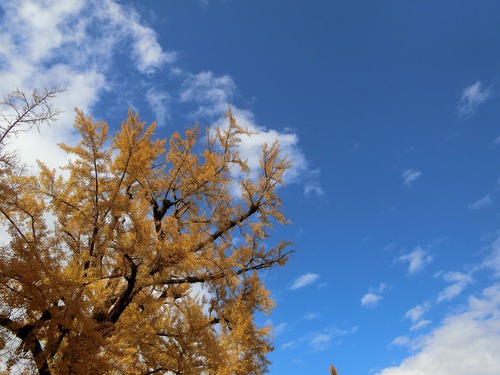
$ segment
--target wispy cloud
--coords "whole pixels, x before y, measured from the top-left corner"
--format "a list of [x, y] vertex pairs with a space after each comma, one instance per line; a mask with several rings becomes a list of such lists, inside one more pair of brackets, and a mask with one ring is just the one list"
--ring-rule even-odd
[[112, 0], [104, 0], [101, 7], [96, 10], [102, 10], [105, 15], [106, 20], [112, 24], [120, 33], [130, 36], [132, 42], [131, 55], [135, 62], [138, 70], [143, 73], [152, 73], [166, 63], [173, 63], [176, 59], [178, 55], [174, 52], [168, 52], [164, 51], [158, 42], [156, 32], [152, 29], [143, 25], [140, 21], [139, 15], [130, 7], [124, 7]]
[[[323, 196], [325, 193], [319, 182], [320, 169], [312, 169], [307, 166], [307, 160], [304, 164], [305, 170], [299, 173], [304, 179], [304, 192], [306, 196]], [[296, 180], [299, 176], [299, 175], [293, 176]]]
[[418, 330], [426, 326], [432, 322], [429, 320], [423, 319], [424, 314], [429, 311], [431, 307], [430, 303], [426, 303], [420, 304], [407, 311], [405, 314], [405, 318], [410, 320], [412, 323], [410, 330], [413, 331]]
[[311, 182], [306, 182], [304, 185], [304, 192], [306, 196], [322, 196], [324, 195], [324, 191], [317, 181], [313, 181]]
[[489, 99], [492, 95], [491, 88], [484, 88], [482, 82], [478, 81], [463, 89], [462, 96], [458, 104], [458, 112], [460, 117], [466, 118], [472, 116], [476, 112], [478, 107]]
[[318, 333], [320, 334], [316, 334], [310, 339], [309, 343], [312, 348], [316, 350], [325, 350], [329, 347], [334, 336], [330, 333], [328, 334], [322, 333]]
[[408, 336], [397, 336], [389, 345], [389, 347], [394, 346], [405, 346], [409, 344], [410, 344], [411, 340]]
[[316, 273], [307, 273], [305, 274], [300, 276], [295, 279], [290, 287], [291, 290], [296, 290], [312, 284], [316, 282], [319, 279], [320, 275]]
[[500, 233], [497, 233], [497, 237], [493, 242], [490, 247], [491, 249], [489, 254], [486, 258], [481, 264], [480, 268], [484, 268], [489, 269], [493, 272], [496, 278], [500, 279]]
[[470, 274], [466, 274], [459, 272], [447, 272], [440, 275], [444, 281], [451, 283], [450, 285], [440, 292], [437, 298], [437, 302], [449, 301], [460, 294], [468, 285], [474, 282], [474, 280]]
[[496, 137], [491, 143], [492, 148], [493, 147], [497, 147], [500, 146], [500, 136]]
[[[42, 134], [32, 132], [22, 137], [15, 146], [20, 149], [23, 161], [29, 165], [36, 165], [37, 150], [43, 149], [51, 167], [56, 167], [65, 162], [65, 154], [57, 147], [57, 143], [73, 143], [75, 134], [72, 127], [74, 117], [73, 108], [77, 106], [87, 113], [95, 110], [104, 95], [111, 102], [122, 101], [132, 107], [137, 107], [136, 101], [145, 100], [161, 126], [171, 117], [170, 107], [175, 104], [189, 105], [188, 111], [199, 121], [208, 119], [211, 123], [223, 115], [238, 93], [237, 86], [230, 75], [218, 75], [210, 71], [190, 72], [177, 66], [178, 52], [168, 50], [161, 45], [157, 33], [146, 25], [132, 5], [125, 5], [113, 0], [79, 0], [67, 1], [45, 0], [25, 0], [21, 2], [0, 2], [0, 77], [0, 93], [6, 94], [17, 88], [30, 92], [33, 87], [43, 88], [57, 85], [65, 86], [69, 90], [55, 99], [54, 105], [63, 111], [57, 126], [42, 129]], [[241, 149], [250, 162], [257, 166], [263, 143], [271, 144], [276, 140], [280, 140], [283, 154], [287, 154], [293, 166], [285, 176], [287, 183], [294, 182], [302, 184], [306, 195], [320, 196], [324, 193], [319, 182], [317, 170], [311, 167], [300, 147], [298, 134], [290, 129], [276, 130], [258, 125], [252, 112], [233, 105], [233, 113], [241, 125], [260, 134], [242, 138]], [[166, 91], [158, 87], [153, 75], [160, 73], [171, 78], [170, 83], [175, 86]], [[123, 81], [120, 75], [120, 68], [126, 69], [131, 78]], [[144, 95], [140, 99], [136, 95], [138, 81]]]
[[361, 299], [361, 303], [363, 306], [370, 307], [376, 306], [383, 298], [382, 296], [374, 293], [368, 292], [370, 293], [366, 293]]
[[[255, 171], [253, 177], [255, 177], [259, 166], [262, 146], [265, 144], [270, 145], [279, 140], [282, 153], [288, 157], [292, 164], [291, 168], [285, 173], [284, 178], [285, 183], [302, 183], [305, 195], [312, 196], [321, 196], [325, 193], [319, 182], [319, 170], [311, 167], [303, 152], [298, 146], [299, 138], [295, 132], [289, 129], [275, 130], [259, 124], [251, 110], [240, 108], [232, 103], [232, 114], [240, 126], [249, 130], [252, 134], [248, 136], [244, 135], [240, 136], [241, 142], [239, 146], [241, 157], [246, 160], [251, 171]], [[217, 76], [213, 72], [207, 71], [194, 74], [180, 70], [176, 73], [183, 79], [179, 96], [181, 103], [194, 103], [197, 109], [190, 114], [192, 118], [206, 117], [214, 126], [225, 127], [228, 121], [222, 117], [227, 111], [229, 105], [237, 94], [237, 87], [232, 77], [228, 75]]]
[[424, 303], [416, 306], [409, 310], [405, 313], [405, 318], [409, 318], [412, 322], [416, 322], [422, 319], [423, 315], [430, 309], [430, 304], [428, 303]]
[[288, 326], [289, 325], [285, 322], [280, 323], [276, 325], [275, 325], [271, 319], [267, 319], [265, 323], [266, 326], [268, 326], [272, 327], [273, 333], [276, 337], [277, 336], [281, 334], [285, 331]]
[[396, 242], [392, 242], [388, 244], [384, 247], [384, 251], [390, 251], [394, 250], [397, 246], [398, 244]]
[[157, 122], [159, 126], [165, 125], [167, 120], [170, 119], [169, 106], [171, 99], [171, 95], [166, 91], [154, 88], [149, 88], [146, 94], [146, 100], [150, 107], [155, 117]]
[[357, 325], [346, 329], [341, 329], [334, 327], [327, 327], [319, 332], [310, 332], [294, 340], [289, 341], [281, 345], [280, 349], [285, 350], [295, 348], [306, 344], [310, 350], [318, 351], [322, 351], [326, 350], [333, 345], [337, 345], [341, 343], [341, 337], [351, 335], [357, 332], [358, 328]]
[[459, 375], [479, 374], [484, 375], [496, 375], [500, 366], [500, 357], [497, 352], [500, 345], [500, 285], [496, 284], [483, 290], [482, 295], [478, 297], [470, 296], [466, 310], [450, 315], [441, 322], [440, 326], [427, 335], [422, 336], [415, 340], [411, 340], [404, 337], [397, 338], [393, 341], [394, 345], [398, 344], [409, 345], [416, 348], [417, 352], [404, 360], [400, 365], [384, 369], [376, 375], [423, 375], [427, 374], [440, 375], [446, 375], [450, 374]]
[[383, 293], [388, 289], [389, 289], [389, 285], [385, 283], [381, 283], [378, 287], [372, 287], [368, 290], [370, 291], [364, 295], [361, 299], [361, 305], [367, 307], [373, 307], [377, 305], [382, 301], [383, 297]]
[[493, 205], [493, 200], [492, 200], [490, 195], [489, 194], [482, 197], [482, 198], [474, 202], [469, 204], [467, 207], [469, 210], [477, 210]]
[[403, 180], [403, 185], [410, 187], [417, 179], [421, 177], [422, 173], [420, 171], [413, 169], [408, 169], [403, 172], [401, 176]]
[[446, 135], [445, 141], [449, 141], [460, 137], [461, 135], [462, 134], [458, 131], [452, 133], [447, 136]]
[[280, 348], [282, 350], [292, 349], [298, 345], [298, 341], [297, 340], [293, 340], [291, 341], [287, 341], [287, 342], [282, 344]]
[[237, 89], [234, 80], [228, 75], [217, 76], [212, 72], [208, 71], [204, 71], [197, 74], [185, 73], [185, 77], [181, 87], [180, 100], [183, 102], [193, 102], [197, 104], [198, 108], [196, 112], [191, 115], [198, 118], [200, 115], [209, 116], [219, 116], [227, 111], [229, 105]]
[[[21, 136], [15, 146], [20, 150], [23, 161], [29, 165], [35, 165], [35, 158], [40, 156], [37, 150], [44, 150], [44, 157], [52, 168], [58, 166], [66, 161], [64, 153], [59, 150], [57, 143], [72, 143], [74, 133], [72, 127], [74, 115], [73, 108], [77, 106], [86, 112], [91, 111], [98, 103], [101, 96], [113, 89], [115, 84], [114, 71], [118, 54], [122, 64], [128, 64], [139, 76], [152, 73], [175, 60], [175, 54], [162, 49], [153, 30], [141, 24], [139, 16], [132, 7], [125, 7], [111, 0], [65, 1], [46, 0], [42, 1], [26, 0], [19, 2], [0, 2], [0, 77], [0, 91], [3, 95], [17, 88], [30, 92], [34, 87], [40, 88], [58, 85], [68, 88], [66, 92], [54, 99], [54, 105], [63, 111], [59, 117], [59, 121], [51, 128], [44, 127], [41, 133], [31, 132]], [[129, 44], [132, 48], [120, 48]]]
[[413, 331], [419, 330], [427, 326], [433, 322], [430, 320], [421, 320], [417, 322], [410, 327], [410, 330]]
[[318, 313], [309, 313], [305, 315], [299, 320], [312, 320], [317, 318], [321, 315]]
[[432, 262], [433, 258], [428, 251], [419, 246], [417, 246], [414, 250], [409, 253], [400, 256], [395, 259], [399, 262], [408, 263], [408, 274], [413, 275], [423, 270], [426, 266]]

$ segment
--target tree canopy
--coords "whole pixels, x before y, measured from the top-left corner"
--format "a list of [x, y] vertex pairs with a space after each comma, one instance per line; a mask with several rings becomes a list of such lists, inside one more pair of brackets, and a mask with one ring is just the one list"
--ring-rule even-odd
[[40, 161], [38, 174], [32, 174], [20, 166], [15, 156], [5, 151], [5, 141], [17, 130], [23, 130], [23, 119], [40, 120], [28, 124], [35, 125], [52, 118], [57, 113], [46, 103], [57, 90], [48, 90], [45, 96], [35, 92], [32, 99], [24, 97], [5, 102], [14, 116], [4, 116], [0, 137], [0, 215], [9, 236], [0, 246], [0, 353], [8, 369], [22, 369], [42, 374], [265, 374], [269, 363], [266, 355], [272, 348], [270, 327], [256, 325], [256, 312], [268, 313], [274, 304], [257, 271], [285, 263], [290, 252], [285, 240], [272, 247], [265, 241], [273, 225], [286, 222], [277, 191], [290, 164], [280, 151], [278, 143], [263, 146], [257, 178], [237, 151], [240, 138], [250, 134], [238, 124], [229, 110], [226, 126], [202, 131], [196, 125], [181, 135], [175, 132], [168, 141], [154, 137], [155, 124], [147, 126], [131, 110], [118, 132], [111, 138], [107, 123], [96, 121], [76, 109], [75, 128], [81, 137], [76, 145], [60, 144], [70, 160], [60, 171], [52, 170]]

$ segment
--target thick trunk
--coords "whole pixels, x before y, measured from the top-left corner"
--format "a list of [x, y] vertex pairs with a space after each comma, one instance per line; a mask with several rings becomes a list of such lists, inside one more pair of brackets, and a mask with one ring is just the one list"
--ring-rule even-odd
[[138, 266], [134, 263], [130, 256], [126, 255], [126, 257], [130, 264], [131, 268], [131, 273], [126, 279], [128, 283], [127, 287], [123, 293], [113, 307], [109, 313], [107, 320], [113, 323], [116, 323], [124, 311], [132, 301], [134, 296], [136, 293], [135, 288], [136, 284], [137, 270]]
[[51, 375], [50, 370], [44, 353], [40, 343], [38, 339], [34, 338], [32, 344], [33, 346], [31, 350], [34, 359], [38, 370], [38, 374], [41, 375]]

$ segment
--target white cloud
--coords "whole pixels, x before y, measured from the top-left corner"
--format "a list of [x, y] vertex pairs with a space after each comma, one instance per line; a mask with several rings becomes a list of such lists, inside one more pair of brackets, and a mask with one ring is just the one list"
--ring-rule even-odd
[[412, 324], [409, 331], [415, 331], [425, 327], [432, 322], [429, 320], [423, 319], [424, 314], [428, 312], [431, 307], [430, 303], [426, 302], [427, 303], [420, 304], [412, 308], [405, 313], [405, 318], [411, 320]]
[[[137, 69], [142, 72], [152, 72], [166, 62], [173, 62], [173, 55], [163, 51], [157, 40], [153, 30], [141, 24], [138, 15], [131, 7], [127, 8], [111, 0], [96, 1], [73, 0], [69, 1], [46, 0], [40, 1], [26, 0], [21, 2], [10, 2], [0, 5], [5, 13], [1, 20], [0, 35], [4, 43], [0, 50], [0, 54], [4, 60], [7, 71], [17, 73], [1, 86], [4, 90], [6, 84], [9, 91], [18, 86], [32, 86], [32, 76], [44, 77], [53, 66], [70, 66], [72, 71], [82, 72], [95, 70], [103, 73], [107, 71], [112, 63], [111, 59], [127, 44], [132, 43], [132, 48], [124, 48], [125, 52], [130, 50]], [[60, 81], [60, 76], [49, 74], [48, 80]], [[15, 86], [9, 85], [14, 80]]]
[[492, 94], [491, 89], [487, 88], [483, 88], [482, 82], [478, 81], [476, 83], [472, 84], [464, 89], [462, 93], [462, 96], [459, 102], [458, 107], [459, 117], [470, 117], [476, 112], [478, 107], [490, 98]]
[[130, 7], [124, 7], [112, 0], [104, 0], [101, 7], [103, 18], [110, 23], [115, 28], [117, 33], [128, 36], [131, 40], [132, 45], [131, 56], [135, 62], [137, 69], [143, 73], [152, 73], [166, 63], [173, 63], [176, 59], [176, 52], [164, 52], [157, 40], [157, 35], [152, 29], [141, 24], [138, 14]]
[[498, 235], [491, 245], [491, 251], [484, 261], [481, 266], [485, 268], [491, 269], [494, 273], [495, 277], [500, 278], [500, 235]]
[[354, 326], [346, 329], [340, 329], [333, 327], [329, 327], [325, 328], [322, 332], [310, 334], [306, 336], [309, 347], [314, 350], [322, 351], [328, 349], [332, 345], [336, 345], [341, 344], [340, 337], [353, 334], [357, 332], [358, 326]]
[[293, 177], [297, 180], [301, 177], [304, 181], [304, 194], [307, 196], [323, 196], [325, 193], [321, 186], [319, 182], [320, 170], [318, 169], [311, 169], [308, 164], [307, 160], [305, 158], [301, 158], [302, 162], [297, 165], [297, 171], [295, 172]]
[[[302, 151], [298, 146], [299, 138], [295, 132], [287, 129], [279, 131], [274, 129], [270, 129], [258, 124], [252, 112], [232, 105], [231, 109], [234, 117], [239, 125], [253, 133], [251, 136], [240, 136], [241, 142], [239, 147], [242, 158], [246, 160], [251, 171], [256, 171], [250, 177], [255, 178], [258, 169], [262, 146], [266, 144], [271, 145], [278, 139], [282, 152], [292, 163], [292, 167], [285, 173], [284, 178], [285, 183], [301, 182], [304, 187], [304, 194], [309, 195], [322, 196], [324, 192], [318, 181], [319, 171], [311, 168]], [[197, 118], [204, 116], [210, 119], [216, 118], [212, 126], [227, 127], [227, 120], [222, 117], [227, 111], [231, 101], [237, 93], [237, 88], [233, 79], [228, 75], [216, 76], [213, 72], [205, 71], [195, 74], [189, 73], [179, 69], [177, 73], [183, 80], [179, 97], [180, 101], [186, 103], [190, 102], [197, 104], [197, 110], [192, 113], [192, 117]]]
[[356, 326], [344, 329], [340, 329], [335, 327], [327, 327], [319, 332], [310, 332], [294, 340], [289, 341], [281, 345], [280, 349], [284, 350], [298, 347], [305, 344], [312, 350], [321, 351], [328, 349], [332, 345], [336, 345], [341, 344], [340, 337], [350, 335], [357, 333], [358, 327]]
[[154, 88], [150, 88], [146, 94], [146, 100], [151, 108], [155, 117], [155, 119], [160, 126], [165, 124], [170, 117], [169, 109], [169, 105], [171, 98], [168, 92]]
[[361, 298], [361, 303], [363, 306], [370, 307], [376, 306], [383, 298], [382, 296], [374, 293], [370, 293], [370, 292], [366, 294]]
[[396, 242], [392, 242], [388, 244], [384, 247], [384, 251], [390, 251], [394, 250], [397, 246], [398, 244]]
[[[52, 56], [55, 49], [60, 47], [69, 39], [75, 38], [79, 33], [66, 34], [63, 30], [67, 28], [70, 21], [75, 27], [73, 16], [83, 9], [85, 1], [79, 0], [61, 2], [56, 0], [44, 0], [40, 1], [5, 2], [2, 6], [5, 14], [1, 31], [4, 40], [11, 42], [6, 44], [0, 50], [9, 65], [15, 62], [12, 52], [19, 56], [24, 56], [23, 61], [28, 63], [39, 62]], [[10, 19], [13, 15], [17, 19]], [[78, 26], [75, 31], [79, 31]]]
[[333, 337], [331, 334], [320, 333], [315, 335], [311, 338], [310, 343], [311, 347], [316, 350], [324, 350], [329, 346], [331, 341]]
[[412, 169], [408, 169], [403, 172], [401, 176], [403, 179], [403, 184], [409, 187], [420, 177], [421, 177], [422, 173], [419, 171]]
[[[68, 143], [70, 144], [75, 142], [75, 133], [72, 127], [75, 115], [73, 108], [77, 102], [79, 108], [87, 112], [94, 102], [104, 84], [105, 80], [104, 76], [98, 72], [71, 72], [71, 68], [60, 66], [53, 68], [54, 74], [60, 74], [62, 85], [68, 87], [67, 91], [56, 96], [52, 101], [53, 106], [64, 111], [58, 115], [58, 120], [54, 122], [52, 126], [42, 126], [39, 131], [30, 131], [19, 136], [15, 140], [9, 147], [14, 147], [20, 152], [21, 160], [31, 169], [36, 168], [36, 159], [40, 159], [52, 168], [56, 168], [67, 162], [68, 158], [67, 154], [56, 145], [62, 143]], [[40, 87], [49, 85], [38, 85]]]
[[[440, 326], [427, 335], [420, 337], [415, 343], [417, 351], [398, 366], [383, 369], [377, 375], [447, 375], [451, 374], [458, 375], [480, 374], [485, 375], [496, 375], [500, 366], [500, 357], [497, 352], [500, 345], [500, 285], [497, 284], [485, 289], [480, 297], [469, 296], [467, 308], [463, 312], [454, 313], [443, 320]], [[399, 343], [405, 345], [410, 343], [410, 339], [398, 338], [393, 341], [394, 346]]]
[[317, 313], [309, 313], [307, 314], [300, 319], [301, 320], [312, 320], [318, 318], [320, 315]]
[[410, 329], [412, 331], [418, 330], [422, 328], [427, 326], [433, 322], [430, 320], [420, 320], [411, 326]]
[[487, 195], [486, 195], [480, 199], [470, 204], [469, 204], [467, 208], [471, 210], [477, 210], [481, 209], [485, 207], [491, 206], [493, 204], [493, 200], [491, 198], [489, 194]]
[[[163, 49], [154, 30], [144, 24], [131, 4], [127, 5], [111, 0], [70, 0], [66, 1], [48, 0], [25, 0], [21, 1], [0, 2], [0, 75], [0, 97], [17, 88], [29, 92], [33, 88], [51, 87], [58, 84], [69, 89], [54, 100], [54, 105], [63, 111], [53, 128], [43, 128], [41, 133], [32, 132], [21, 137], [15, 147], [20, 150], [23, 162], [36, 166], [35, 158], [40, 156], [39, 149], [44, 151], [43, 161], [48, 160], [49, 166], [55, 167], [66, 162], [65, 154], [57, 147], [57, 143], [76, 143], [76, 135], [72, 127], [74, 119], [73, 107], [77, 106], [89, 114], [99, 104], [103, 94], [116, 91], [115, 98], [130, 90], [132, 96], [136, 92], [117, 76], [117, 59], [134, 67], [142, 79], [141, 88], [145, 93], [144, 97], [160, 125], [168, 121], [170, 114], [169, 103], [175, 100], [196, 105], [197, 109], [192, 113], [197, 116], [220, 117], [227, 111], [229, 103], [237, 93], [236, 84], [229, 75], [217, 75], [209, 71], [194, 74], [174, 66], [177, 54]], [[265, 143], [272, 144], [276, 139], [280, 141], [282, 151], [294, 165], [284, 176], [285, 183], [300, 182], [303, 186], [305, 194], [321, 196], [324, 192], [318, 181], [318, 171], [311, 168], [298, 144], [299, 136], [291, 130], [274, 130], [258, 125], [252, 112], [234, 107], [232, 111], [240, 124], [260, 134], [242, 138], [241, 153], [254, 166], [258, 165], [261, 146]], [[150, 74], [166, 66], [171, 74], [182, 81], [179, 96], [172, 96], [147, 80]]]
[[373, 307], [379, 304], [380, 302], [383, 298], [382, 294], [388, 289], [391, 287], [388, 284], [384, 283], [380, 283], [378, 287], [372, 287], [368, 290], [370, 291], [364, 295], [361, 299], [361, 305], [367, 307]]
[[315, 282], [319, 279], [320, 275], [316, 273], [307, 273], [305, 274], [300, 276], [295, 279], [292, 284], [290, 288], [290, 289], [295, 290], [299, 289], [314, 283]]
[[452, 284], [447, 287], [442, 291], [439, 294], [437, 298], [437, 302], [448, 301], [452, 299], [458, 295], [470, 284], [474, 281], [470, 274], [465, 274], [458, 272], [447, 272], [442, 275], [443, 280]]
[[183, 102], [193, 102], [199, 105], [198, 110], [192, 115], [195, 117], [202, 115], [207, 116], [216, 116], [218, 117], [227, 112], [231, 99], [236, 92], [236, 85], [231, 77], [227, 75], [217, 77], [211, 71], [204, 71], [197, 74], [185, 73], [185, 78], [181, 88], [180, 99]]
[[411, 252], [400, 256], [396, 260], [400, 262], [408, 263], [408, 274], [412, 275], [417, 273], [424, 269], [424, 268], [433, 261], [433, 257], [427, 253], [429, 252], [418, 246]]
[[277, 336], [278, 335], [282, 334], [286, 329], [288, 325], [286, 324], [288, 323], [281, 323], [273, 327], [273, 334]]
[[389, 347], [394, 346], [405, 346], [409, 344], [410, 344], [411, 340], [408, 336], [397, 336], [389, 345]]
[[500, 136], [497, 137], [492, 141], [491, 145], [494, 147], [496, 147], [500, 145]]
[[295, 340], [291, 340], [293, 341], [289, 341], [281, 345], [280, 349], [284, 350], [293, 348], [297, 346], [298, 342]]
[[421, 320], [424, 314], [429, 311], [430, 307], [430, 303], [424, 303], [416, 306], [409, 310], [405, 313], [405, 318], [409, 319], [414, 323], [415, 323]]
[[[271, 145], [278, 140], [282, 155], [286, 155], [288, 159], [292, 164], [291, 168], [286, 171], [283, 177], [284, 183], [303, 183], [305, 194], [310, 195], [315, 194], [319, 196], [324, 193], [318, 181], [319, 174], [319, 170], [311, 170], [309, 163], [299, 146], [299, 138], [297, 134], [287, 129], [280, 131], [273, 129], [269, 129], [263, 126], [257, 124], [254, 114], [250, 111], [237, 108], [233, 106], [232, 113], [237, 122], [240, 126], [249, 130], [252, 134], [248, 136], [244, 135], [240, 135], [241, 142], [239, 146], [240, 155], [247, 163], [250, 169], [250, 178], [255, 179], [259, 170], [261, 151], [264, 144]], [[222, 128], [227, 127], [227, 120], [219, 115], [219, 119], [214, 122], [213, 126], [218, 126]], [[226, 112], [228, 108], [220, 106], [220, 110]]]
[[125, 7], [111, 0], [70, 0], [66, 1], [48, 0], [25, 0], [0, 3], [0, 59], [2, 63], [0, 70], [0, 92], [2, 96], [17, 88], [29, 92], [34, 88], [52, 87], [56, 85], [66, 87], [67, 91], [54, 99], [53, 105], [63, 111], [52, 128], [44, 127], [40, 133], [32, 132], [21, 135], [15, 145], [21, 153], [22, 161], [30, 165], [35, 165], [35, 158], [40, 156], [40, 150], [43, 150], [43, 158], [52, 168], [66, 162], [67, 158], [55, 144], [63, 142], [74, 143], [75, 137], [72, 127], [74, 116], [73, 108], [77, 106], [88, 114], [98, 102], [103, 93], [113, 88], [112, 69], [116, 55], [124, 55], [123, 61], [128, 58], [140, 73], [150, 73], [164, 64], [174, 61], [174, 54], [163, 51], [157, 40], [153, 30], [141, 24], [138, 14], [130, 7]]
[[391, 286], [389, 284], [385, 283], [380, 283], [377, 289], [376, 290], [380, 293], [382, 293], [391, 288]]
[[324, 191], [321, 187], [318, 182], [314, 181], [307, 183], [304, 186], [304, 191], [305, 195], [310, 196], [320, 196], [324, 195]]
[[273, 332], [273, 336], [277, 336], [281, 334], [285, 331], [288, 326], [289, 325], [285, 322], [280, 323], [276, 325], [273, 322], [270, 318], [265, 321], [265, 325], [271, 327]]

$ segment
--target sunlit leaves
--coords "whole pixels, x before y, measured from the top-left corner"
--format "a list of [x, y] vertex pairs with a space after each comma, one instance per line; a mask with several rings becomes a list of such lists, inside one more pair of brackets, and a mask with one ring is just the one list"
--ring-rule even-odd
[[36, 177], [25, 174], [4, 175], [17, 190], [15, 194], [1, 194], [3, 206], [2, 219], [10, 228], [11, 241], [2, 248], [0, 260], [0, 293], [3, 303], [0, 309], [0, 320], [3, 338], [7, 332], [21, 341], [19, 354], [28, 353], [40, 373], [112, 373], [245, 374], [261, 374], [267, 369], [266, 354], [272, 349], [269, 328], [255, 326], [254, 312], [268, 313], [274, 305], [257, 271], [286, 263], [288, 253], [286, 241], [272, 247], [263, 243], [274, 224], [287, 222], [280, 210], [281, 202], [277, 192], [289, 163], [282, 155], [277, 143], [263, 147], [259, 172], [250, 170], [238, 151], [241, 136], [250, 134], [238, 125], [229, 111], [227, 126], [203, 133], [196, 127], [187, 130], [183, 136], [175, 132], [168, 142], [154, 138], [155, 125], [147, 126], [131, 111], [115, 137], [108, 136], [108, 126], [76, 111], [75, 129], [81, 134], [78, 145], [60, 145], [69, 155], [62, 174], [39, 163], [40, 173]]

